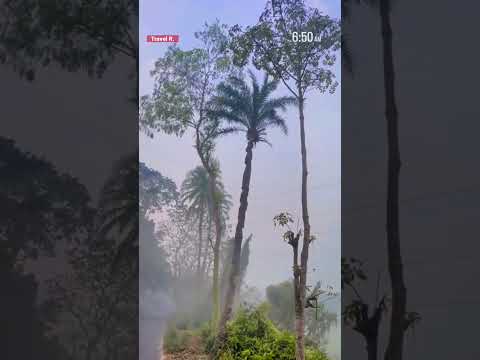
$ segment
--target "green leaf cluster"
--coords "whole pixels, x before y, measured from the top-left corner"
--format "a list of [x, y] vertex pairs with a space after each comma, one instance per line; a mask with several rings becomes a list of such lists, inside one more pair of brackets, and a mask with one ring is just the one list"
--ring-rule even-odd
[[187, 349], [190, 340], [193, 334], [189, 331], [179, 330], [175, 328], [170, 328], [165, 335], [163, 340], [164, 342], [163, 346], [165, 351], [168, 353], [176, 353], [181, 352]]
[[[252, 309], [241, 309], [237, 314], [235, 318], [228, 326], [228, 337], [225, 346], [219, 355], [220, 360], [295, 360], [295, 338], [293, 334], [289, 332], [278, 330], [268, 317], [268, 305], [264, 304], [256, 308]], [[327, 355], [318, 349], [312, 348], [306, 348], [306, 360], [328, 360]]]

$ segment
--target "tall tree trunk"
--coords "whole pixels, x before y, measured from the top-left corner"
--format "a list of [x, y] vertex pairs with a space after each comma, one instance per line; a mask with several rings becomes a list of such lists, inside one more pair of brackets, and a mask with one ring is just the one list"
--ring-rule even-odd
[[199, 278], [202, 274], [201, 269], [202, 271], [202, 265], [201, 261], [202, 257], [203, 237], [203, 223], [204, 211], [203, 206], [200, 210], [199, 217], [198, 222], [199, 220], [198, 228], [199, 240], [197, 258], [197, 274]]
[[294, 299], [294, 307], [295, 315], [294, 330], [296, 334], [296, 344], [295, 353], [296, 359], [303, 359], [305, 355], [304, 352], [304, 346], [298, 344], [304, 344], [304, 329], [305, 325], [304, 312], [304, 306], [302, 307], [301, 273], [301, 268], [298, 263], [298, 243], [299, 237], [293, 237], [291, 244], [293, 248], [293, 271], [294, 279], [293, 277]]
[[209, 181], [210, 192], [210, 196], [212, 197], [212, 211], [214, 219], [216, 237], [215, 235], [215, 241], [213, 249], [214, 253], [213, 278], [212, 291], [213, 305], [212, 324], [214, 329], [216, 329], [219, 320], [220, 314], [220, 287], [219, 283], [220, 277], [220, 249], [222, 234], [222, 226], [221, 221], [220, 210], [216, 199], [215, 192], [215, 175], [209, 172], [210, 183]]
[[399, 218], [399, 180], [401, 164], [398, 131], [398, 115], [395, 96], [395, 80], [392, 44], [392, 32], [390, 20], [390, 13], [391, 7], [390, 0], [382, 0], [379, 7], [380, 11], [383, 50], [385, 101], [385, 113], [387, 124], [388, 163], [387, 204], [386, 212], [387, 222], [386, 226], [387, 238], [388, 263], [392, 292], [392, 302], [390, 328], [390, 334], [385, 356], [385, 360], [401, 360], [403, 356], [403, 347], [405, 328], [406, 303], [407, 297], [404, 279], [400, 241]]
[[[195, 146], [199, 157], [202, 163], [207, 172], [209, 180], [209, 189], [212, 205], [212, 214], [215, 227], [215, 242], [213, 247], [214, 257], [213, 279], [212, 290], [213, 305], [212, 314], [212, 326], [215, 330], [220, 316], [220, 290], [219, 283], [220, 261], [220, 248], [222, 236], [222, 229], [220, 209], [216, 199], [216, 175], [213, 170], [211, 164], [207, 158], [201, 143], [200, 128], [198, 125], [195, 130], [196, 132], [196, 137]], [[203, 119], [203, 109], [200, 112], [200, 119]], [[205, 86], [203, 90], [205, 92]], [[202, 95], [202, 100], [204, 96]]]
[[304, 232], [300, 263], [300, 284], [298, 304], [295, 321], [296, 335], [296, 360], [305, 360], [305, 342], [304, 338], [305, 318], [305, 304], [309, 249], [311, 238], [311, 234], [308, 207], [308, 178], [307, 155], [304, 116], [304, 108], [305, 100], [301, 89], [299, 89], [299, 107], [300, 129], [301, 146], [302, 168], [302, 184], [301, 195], [303, 227]]
[[219, 329], [216, 341], [216, 345], [214, 348], [214, 352], [218, 351], [223, 345], [226, 338], [226, 326], [232, 315], [233, 311], [233, 306], [236, 289], [239, 284], [241, 251], [242, 248], [243, 232], [248, 204], [248, 198], [251, 175], [252, 168], [251, 170], [254, 141], [249, 141], [246, 148], [245, 167], [242, 180], [242, 189], [240, 199], [240, 203], [234, 240], [231, 268], [228, 281], [223, 312], [219, 325]]
[[378, 336], [376, 336], [366, 337], [367, 347], [368, 360], [377, 360], [378, 352]]
[[[206, 242], [204, 255], [203, 258], [201, 271], [204, 277], [207, 278], [208, 276], [208, 271], [207, 266], [209, 258], [209, 253], [208, 249], [210, 244], [212, 244], [212, 235], [211, 237], [212, 229], [212, 220], [210, 215], [208, 218], [207, 234], [207, 238]], [[213, 252], [213, 248], [212, 246], [212, 250]]]

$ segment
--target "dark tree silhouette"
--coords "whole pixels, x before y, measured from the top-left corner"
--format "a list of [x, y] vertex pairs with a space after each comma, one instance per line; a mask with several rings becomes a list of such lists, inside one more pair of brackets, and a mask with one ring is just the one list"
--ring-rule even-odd
[[102, 0], [98, 1], [86, 0], [77, 1], [65, 0], [52, 1], [30, 0], [3, 0], [0, 12], [1, 29], [0, 34], [0, 40], [3, 45], [0, 49], [0, 58], [2, 62], [10, 65], [23, 76], [30, 80], [34, 77], [35, 70], [39, 67], [46, 66], [53, 62], [58, 64], [69, 71], [85, 70], [90, 76], [101, 76], [105, 70], [107, 66], [111, 64], [116, 54], [123, 54], [136, 60], [138, 56], [138, 46], [135, 38], [136, 28], [135, 18], [138, 14], [138, 1], [128, 0]]
[[[401, 248], [399, 210], [399, 195], [401, 162], [400, 149], [398, 112], [395, 91], [395, 74], [393, 50], [393, 35], [391, 23], [391, 16], [392, 0], [342, 0], [342, 7], [346, 15], [350, 16], [350, 7], [353, 3], [370, 5], [378, 8], [381, 26], [383, 73], [385, 100], [385, 117], [387, 125], [387, 190], [386, 211], [387, 257], [392, 291], [391, 308], [390, 331], [385, 357], [386, 360], [401, 360], [403, 356], [403, 349], [405, 333], [409, 326], [410, 322], [407, 310], [407, 291], [405, 283]], [[343, 53], [347, 55], [347, 59], [352, 59], [347, 47]]]
[[45, 299], [39, 299], [39, 289], [42, 279], [27, 273], [27, 266], [42, 256], [54, 256], [59, 246], [71, 246], [84, 241], [86, 235], [93, 227], [94, 210], [89, 206], [90, 198], [85, 188], [74, 177], [60, 173], [50, 162], [19, 149], [14, 141], [0, 137], [0, 210], [0, 280], [4, 289], [0, 301], [2, 328], [0, 335], [2, 342], [2, 353], [5, 359], [31, 359], [39, 354], [54, 359], [64, 358], [65, 354], [55, 339], [47, 336], [47, 330], [44, 322], [50, 310], [43, 306]]
[[407, 290], [405, 284], [401, 250], [399, 216], [399, 188], [401, 161], [398, 128], [398, 113], [395, 92], [395, 75], [393, 55], [393, 42], [390, 16], [391, 8], [391, 0], [380, 0], [379, 11], [381, 22], [385, 100], [385, 116], [387, 123], [388, 166], [387, 173], [387, 197], [386, 212], [387, 222], [386, 226], [387, 236], [388, 266], [391, 281], [392, 295], [390, 333], [385, 358], [387, 360], [402, 360], [405, 331], [407, 330]]
[[100, 195], [97, 224], [97, 228], [100, 235], [100, 241], [108, 240], [113, 241], [112, 247], [116, 253], [115, 262], [134, 259], [134, 266], [138, 266], [138, 244], [139, 222], [138, 212], [139, 206], [139, 197], [138, 186], [139, 172], [138, 153], [136, 152], [117, 161], [112, 170], [111, 174], [104, 185]]
[[60, 241], [81, 241], [84, 232], [89, 230], [93, 220], [94, 210], [89, 206], [90, 198], [85, 187], [74, 178], [66, 174], [59, 173], [50, 162], [18, 149], [14, 141], [0, 137], [0, 199], [2, 205], [0, 209], [0, 231], [2, 242], [0, 257], [0, 265], [4, 270], [21, 269], [26, 259], [36, 259], [40, 253], [53, 256], [56, 244]]
[[359, 282], [368, 280], [363, 268], [363, 264], [359, 261], [355, 259], [350, 259], [342, 258], [341, 273], [342, 291], [346, 291], [350, 290], [353, 294], [354, 300], [345, 306], [342, 314], [345, 325], [352, 327], [352, 329], [364, 337], [366, 345], [368, 360], [377, 360], [378, 356], [378, 352], [379, 328], [385, 312], [387, 311], [387, 299], [384, 294], [379, 300], [378, 288], [379, 284], [377, 281], [377, 293], [375, 299], [375, 303], [370, 311], [370, 306], [363, 298], [358, 288]]
[[132, 69], [128, 75], [136, 84], [130, 99], [138, 105], [138, 67], [139, 63], [138, 52], [138, 0], [82, 0], [78, 1], [66, 0], [47, 1], [37, 0], [1, 0], [0, 5], [0, 62], [10, 66], [23, 78], [32, 81], [40, 68], [55, 64], [69, 72], [82, 71], [93, 77], [100, 77], [119, 55], [132, 60]]

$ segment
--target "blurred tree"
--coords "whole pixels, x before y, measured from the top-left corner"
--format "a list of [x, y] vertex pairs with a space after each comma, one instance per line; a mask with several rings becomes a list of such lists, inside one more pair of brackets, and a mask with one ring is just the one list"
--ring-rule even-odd
[[48, 324], [48, 336], [58, 339], [68, 354], [68, 358], [88, 360], [98, 358], [113, 359], [114, 354], [122, 354], [127, 357], [133, 357], [137, 355], [134, 348], [129, 344], [137, 341], [138, 297], [138, 278], [131, 272], [129, 264], [123, 263], [117, 267], [115, 273], [110, 270], [115, 257], [107, 242], [92, 240], [85, 246], [79, 246], [72, 248], [69, 252], [69, 262], [71, 266], [68, 271], [49, 280], [49, 302], [57, 313], [55, 321]]
[[139, 211], [143, 216], [147, 216], [153, 212], [162, 210], [163, 207], [172, 203], [177, 200], [179, 195], [174, 181], [164, 176], [156, 170], [150, 168], [141, 161], [139, 164]]
[[[234, 297], [234, 308], [240, 303], [240, 294], [244, 281], [248, 267], [250, 255], [250, 243], [253, 237], [253, 234], [250, 234], [245, 240], [242, 246], [240, 260], [240, 266], [239, 285], [237, 286], [236, 293]], [[222, 273], [221, 287], [222, 299], [222, 305], [224, 306], [226, 292], [228, 288], [228, 283], [231, 273], [230, 275], [234, 245], [234, 238], [231, 238], [226, 244], [224, 251], [224, 259], [223, 261], [224, 265]]]
[[[23, 77], [32, 81], [38, 68], [47, 66], [54, 63], [69, 71], [85, 70], [90, 76], [101, 76], [117, 55], [123, 55], [133, 60], [134, 64], [131, 74], [136, 80], [138, 64], [138, 38], [137, 34], [138, 22], [138, 0], [82, 0], [78, 1], [66, 0], [47, 1], [41, 0], [2, 0], [0, 4], [0, 62], [9, 65]], [[138, 99], [138, 86], [134, 98]]]
[[[363, 4], [374, 6], [379, 12], [381, 28], [383, 71], [383, 83], [385, 94], [385, 117], [387, 125], [387, 188], [386, 211], [387, 258], [392, 292], [392, 297], [389, 339], [385, 355], [385, 360], [402, 360], [405, 333], [410, 322], [409, 314], [415, 313], [407, 311], [407, 290], [405, 284], [401, 248], [399, 213], [399, 191], [401, 164], [401, 160], [399, 136], [399, 119], [397, 103], [395, 92], [395, 72], [393, 48], [393, 33], [391, 23], [392, 0], [342, 0], [342, 8], [347, 20], [351, 15], [352, 4]], [[352, 70], [352, 55], [346, 45], [343, 52], [348, 60], [347, 69]]]
[[139, 275], [140, 288], [142, 291], [146, 289], [156, 290], [162, 288], [166, 288], [169, 284], [171, 276], [166, 251], [162, 248], [160, 235], [157, 231], [152, 217], [158, 214], [178, 202], [179, 196], [175, 182], [153, 169], [140, 162], [139, 167], [139, 255], [140, 262], [139, 267], [140, 274]]
[[90, 205], [90, 198], [85, 187], [74, 178], [66, 174], [59, 173], [50, 162], [18, 149], [14, 141], [0, 137], [0, 199], [2, 205], [0, 211], [0, 235], [1, 239], [0, 258], [0, 268], [9, 271], [15, 269], [21, 271], [26, 260], [38, 258], [39, 254], [53, 255], [57, 243], [63, 241], [77, 241], [83, 239], [92, 226], [94, 212]]
[[112, 247], [116, 253], [114, 265], [115, 267], [117, 262], [126, 260], [131, 263], [136, 270], [138, 266], [139, 205], [139, 193], [138, 189], [139, 179], [139, 172], [138, 153], [136, 152], [119, 159], [114, 165], [111, 174], [105, 183], [101, 191], [100, 195], [97, 219], [97, 227], [100, 241], [109, 241], [113, 243]]
[[[209, 244], [204, 243], [203, 232], [205, 225], [207, 219], [212, 219], [213, 215], [212, 211], [213, 207], [209, 181], [210, 179], [206, 170], [203, 166], [199, 166], [188, 172], [185, 179], [182, 184], [181, 191], [181, 199], [187, 207], [188, 215], [197, 221], [198, 225], [198, 237], [197, 270], [197, 274], [201, 275], [205, 270], [206, 261], [202, 261], [207, 253]], [[222, 218], [222, 224], [225, 224], [231, 206], [230, 195], [226, 193], [224, 186], [220, 178], [220, 171], [217, 170], [215, 189], [215, 196], [217, 199], [217, 203], [220, 209]]]
[[[295, 332], [295, 315], [294, 290], [292, 281], [286, 281], [275, 285], [268, 286], [266, 290], [266, 296], [270, 306], [269, 316], [274, 323], [282, 329]], [[309, 341], [318, 346], [324, 345], [326, 340], [326, 336], [328, 332], [337, 322], [337, 314], [329, 312], [324, 304], [318, 304], [318, 309], [308, 308], [306, 311], [306, 322], [305, 333]]]
[[47, 315], [44, 299], [38, 297], [41, 279], [27, 273], [34, 262], [41, 256], [54, 256], [59, 247], [68, 247], [78, 242], [84, 242], [93, 227], [94, 210], [90, 206], [90, 199], [85, 187], [72, 177], [61, 173], [49, 162], [19, 149], [14, 141], [0, 137], [0, 206], [0, 280], [5, 290], [0, 297], [0, 302], [2, 326], [0, 332], [4, 359], [30, 359], [40, 353], [52, 359], [64, 358], [65, 354], [56, 339], [47, 336], [44, 322]]

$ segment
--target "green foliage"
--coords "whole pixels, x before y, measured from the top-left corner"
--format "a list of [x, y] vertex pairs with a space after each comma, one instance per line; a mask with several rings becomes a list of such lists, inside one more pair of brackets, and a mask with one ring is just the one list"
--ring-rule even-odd
[[207, 323], [203, 326], [202, 326], [199, 332], [201, 340], [204, 345], [204, 349], [206, 353], [210, 353], [212, 350], [214, 345], [215, 339], [215, 335], [216, 335], [212, 328], [210, 323]]
[[159, 173], [159, 172], [146, 166], [142, 161], [139, 164], [138, 184], [139, 188], [138, 190], [139, 194], [139, 208], [140, 214], [146, 215], [148, 212], [161, 210], [163, 206], [170, 204], [178, 198], [178, 194], [175, 182]]
[[[212, 214], [212, 198], [209, 187], [210, 181], [209, 176], [206, 170], [203, 166], [199, 166], [188, 172], [182, 184], [181, 191], [181, 199], [188, 209], [188, 214], [197, 219], [201, 212], [208, 210], [208, 214], [211, 218]], [[221, 179], [221, 173], [218, 162], [215, 162], [212, 167], [215, 179], [215, 186], [216, 192], [214, 196], [221, 212], [222, 220], [224, 227], [228, 217], [229, 211], [232, 205], [231, 201], [231, 197], [226, 191], [223, 183]]]
[[[282, 80], [292, 93], [301, 98], [309, 88], [314, 88], [322, 92], [333, 92], [337, 85], [334, 74], [330, 69], [336, 61], [336, 53], [340, 46], [340, 29], [339, 22], [322, 13], [317, 9], [306, 6], [305, 0], [271, 0], [266, 3], [265, 9], [256, 25], [243, 30], [239, 25], [235, 26], [229, 31], [232, 38], [230, 47], [234, 54], [234, 62], [238, 65], [246, 65], [251, 55], [254, 66], [258, 69], [262, 69], [277, 79]], [[311, 32], [319, 40], [310, 42], [292, 41], [292, 33]]]
[[[269, 318], [280, 328], [289, 331], [294, 331], [294, 322], [295, 318], [294, 291], [292, 281], [286, 281], [281, 283], [267, 287], [266, 292], [267, 300], [270, 305]], [[318, 303], [318, 308], [309, 308], [305, 309], [305, 326], [306, 340], [318, 346], [323, 345], [326, 336], [331, 327], [337, 323], [337, 315], [327, 310], [324, 305]], [[316, 286], [313, 291], [318, 288]], [[309, 294], [306, 295], [308, 299]]]
[[286, 330], [293, 331], [294, 329], [294, 321], [295, 315], [294, 310], [294, 306], [293, 285], [291, 281], [285, 281], [276, 285], [267, 286], [266, 293], [267, 300], [271, 306], [269, 314], [270, 318], [281, 328]]
[[[268, 306], [264, 304], [254, 309], [244, 309], [240, 310], [233, 321], [228, 324], [228, 337], [224, 348], [219, 355], [220, 360], [295, 360], [295, 337], [289, 332], [278, 330], [268, 318], [267, 314], [268, 310]], [[308, 348], [306, 360], [328, 360], [327, 356], [318, 349]]]
[[[226, 25], [221, 25], [218, 21], [212, 24], [206, 24], [200, 32], [195, 33], [195, 37], [202, 43], [201, 47], [190, 50], [182, 50], [176, 46], [170, 46], [163, 57], [158, 59], [151, 73], [155, 83], [153, 92], [151, 96], [145, 96], [141, 97], [140, 118], [141, 129], [148, 135], [153, 136], [154, 132], [159, 131], [180, 136], [190, 127], [196, 128], [200, 125], [209, 126], [203, 123], [209, 103], [209, 98], [214, 92], [216, 82], [229, 72], [231, 62], [226, 54], [227, 38]], [[195, 119], [197, 113], [199, 118]]]
[[287, 134], [287, 127], [284, 119], [279, 112], [286, 112], [287, 106], [295, 103], [295, 98], [285, 96], [276, 98], [272, 98], [272, 94], [278, 87], [278, 81], [269, 79], [266, 74], [263, 81], [260, 85], [253, 73], [249, 72], [251, 83], [250, 87], [243, 77], [231, 77], [225, 82], [220, 83], [217, 89], [218, 94], [214, 100], [216, 107], [210, 112], [211, 116], [224, 120], [232, 126], [231, 131], [241, 131], [246, 133], [248, 141], [255, 143], [260, 142], [268, 142], [266, 138], [268, 128], [273, 127], [278, 127], [283, 133]]
[[164, 343], [163, 344], [165, 351], [169, 353], [175, 353], [183, 351], [187, 349], [190, 340], [193, 334], [189, 331], [181, 330], [174, 328], [170, 328], [166, 333], [163, 339]]

